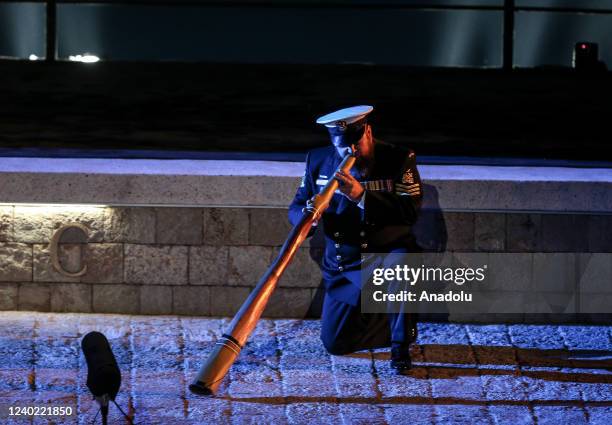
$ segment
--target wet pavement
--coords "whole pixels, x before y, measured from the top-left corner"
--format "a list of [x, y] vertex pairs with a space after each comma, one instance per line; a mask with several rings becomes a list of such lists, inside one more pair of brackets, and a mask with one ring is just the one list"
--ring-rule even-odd
[[[80, 348], [80, 338], [89, 331], [98, 330], [108, 337], [122, 372], [122, 386], [116, 402], [140, 424], [403, 424], [473, 424], [612, 424], [612, 327], [601, 326], [420, 324], [418, 345], [413, 346], [414, 368], [408, 376], [397, 376], [388, 366], [389, 351], [362, 352], [347, 356], [328, 356], [319, 340], [319, 322], [302, 320], [262, 320], [215, 398], [192, 395], [187, 387], [230, 319], [163, 316], [144, 316], [2, 312], [0, 316], [0, 403], [3, 411], [0, 423], [81, 424], [101, 423], [100, 417], [94, 418], [98, 409], [85, 384], [87, 369]], [[71, 406], [77, 414], [70, 417], [6, 418], [8, 406]], [[109, 424], [123, 424], [119, 410], [110, 405]]]

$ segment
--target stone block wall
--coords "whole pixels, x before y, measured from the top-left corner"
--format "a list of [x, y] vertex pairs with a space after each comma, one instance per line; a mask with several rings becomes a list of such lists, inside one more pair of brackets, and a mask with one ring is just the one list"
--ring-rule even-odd
[[[232, 316], [271, 263], [290, 231], [286, 209], [266, 208], [213, 208], [42, 206], [0, 206], [0, 310], [34, 310], [38, 311]], [[535, 256], [542, 252], [612, 252], [612, 215], [511, 213], [497, 212], [445, 212], [437, 210], [424, 210], [415, 228], [418, 241], [426, 251], [487, 252], [524, 252]], [[265, 313], [269, 317], [302, 317], [319, 315], [321, 302], [320, 275], [317, 263], [322, 254], [321, 235], [317, 234], [302, 247], [284, 275]], [[87, 236], [74, 227], [64, 232], [57, 249], [57, 259], [65, 273], [53, 266], [52, 237], [59, 228], [70, 223], [80, 223], [88, 229]], [[518, 272], [524, 269], [519, 263], [506, 266]], [[78, 275], [86, 265], [86, 272]]]
[[[414, 230], [418, 241], [425, 251], [447, 252], [513, 253], [522, 255], [502, 256], [491, 255], [482, 261], [494, 270], [503, 270], [504, 276], [498, 283], [505, 286], [497, 290], [513, 289], [528, 294], [534, 290], [560, 294], [574, 294], [578, 288], [581, 294], [598, 299], [600, 314], [546, 314], [542, 313], [514, 314], [457, 314], [448, 316], [432, 315], [427, 318], [465, 322], [523, 322], [530, 323], [569, 322], [612, 323], [612, 315], [608, 306], [612, 304], [609, 287], [599, 276], [594, 280], [587, 278], [580, 280], [587, 267], [594, 267], [609, 276], [612, 271], [612, 264], [601, 264], [601, 259], [608, 260], [610, 256], [601, 256], [593, 262], [590, 253], [612, 253], [612, 215], [597, 214], [544, 213], [522, 212], [448, 212], [436, 210], [424, 210]], [[551, 270], [551, 253], [574, 253], [573, 260], [565, 270]], [[560, 279], [543, 279], [545, 274], [556, 273]], [[576, 287], [578, 280], [583, 287]]]
[[[0, 211], [0, 310], [20, 310], [146, 314], [173, 314], [226, 316], [233, 315], [271, 263], [290, 230], [285, 209], [202, 208], [159, 208], [145, 207], [111, 208], [75, 206], [64, 207], [36, 206], [1, 206]], [[271, 317], [303, 317], [307, 315], [320, 282], [320, 272], [313, 258], [320, 257], [321, 249], [307, 243], [299, 252], [291, 267], [283, 277], [265, 315]], [[72, 228], [64, 233], [58, 246], [58, 258], [62, 268], [73, 274], [86, 266], [87, 270], [82, 276], [70, 277], [54, 269], [50, 244], [53, 233], [62, 226], [74, 222], [81, 223], [89, 229], [87, 238], [80, 230]]]
[[435, 210], [423, 210], [414, 231], [420, 244], [426, 251], [484, 252], [612, 252], [612, 215], [608, 214], [535, 213], [529, 212], [451, 212]]

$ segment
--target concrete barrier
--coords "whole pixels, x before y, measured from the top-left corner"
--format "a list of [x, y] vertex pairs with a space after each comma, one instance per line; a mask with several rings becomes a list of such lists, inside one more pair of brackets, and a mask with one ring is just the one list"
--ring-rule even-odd
[[[31, 158], [3, 158], [0, 164], [0, 202], [5, 203], [36, 203], [121, 205], [204, 206], [285, 208], [291, 200], [303, 171], [304, 164], [297, 162], [200, 160], [91, 159]], [[600, 168], [526, 167], [426, 165], [419, 167], [426, 186], [424, 208], [458, 211], [523, 211], [605, 213], [612, 211], [612, 169]]]

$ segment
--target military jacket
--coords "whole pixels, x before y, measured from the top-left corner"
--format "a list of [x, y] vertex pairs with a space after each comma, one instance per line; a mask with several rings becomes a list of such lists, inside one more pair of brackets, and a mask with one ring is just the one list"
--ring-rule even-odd
[[[328, 293], [338, 300], [356, 305], [359, 299], [361, 258], [363, 253], [409, 252], [419, 250], [410, 228], [417, 219], [423, 195], [423, 190], [413, 151], [381, 142], [375, 141], [373, 164], [367, 176], [361, 176], [355, 168], [350, 172], [365, 187], [364, 209], [337, 191], [322, 217], [322, 222], [325, 239], [325, 252], [320, 266]], [[289, 208], [289, 220], [294, 225], [299, 221], [307, 201], [322, 189], [333, 176], [342, 159], [333, 146], [311, 150], [306, 157], [306, 167], [303, 179]]]

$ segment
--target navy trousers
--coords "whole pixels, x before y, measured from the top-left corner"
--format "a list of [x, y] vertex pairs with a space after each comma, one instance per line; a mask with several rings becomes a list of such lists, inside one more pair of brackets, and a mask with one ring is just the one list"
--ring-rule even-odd
[[325, 347], [330, 354], [339, 355], [351, 353], [357, 351], [391, 346], [391, 342], [406, 345], [413, 342], [416, 338], [416, 326], [415, 315], [404, 313], [400, 314], [382, 313], [373, 313], [365, 314], [360, 312], [360, 303], [355, 306], [337, 300], [326, 293], [323, 300], [321, 338]]

